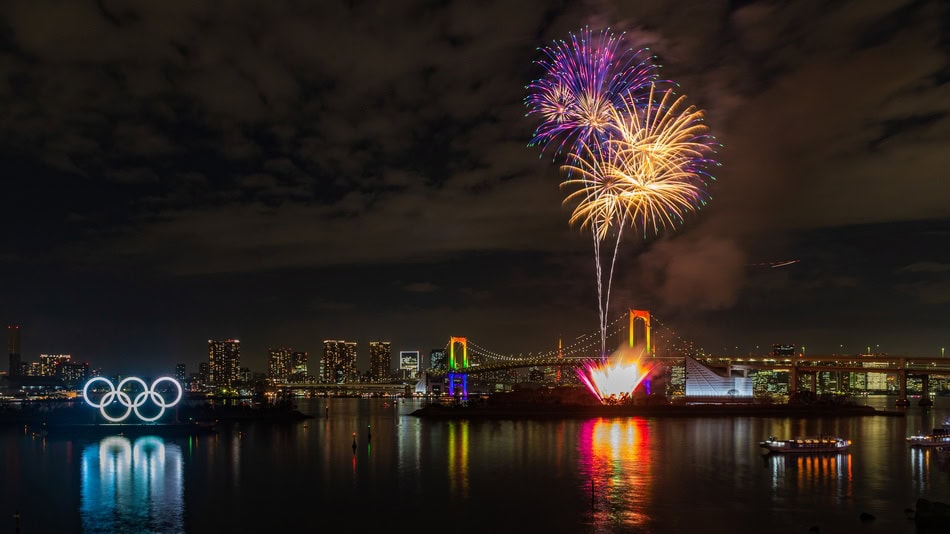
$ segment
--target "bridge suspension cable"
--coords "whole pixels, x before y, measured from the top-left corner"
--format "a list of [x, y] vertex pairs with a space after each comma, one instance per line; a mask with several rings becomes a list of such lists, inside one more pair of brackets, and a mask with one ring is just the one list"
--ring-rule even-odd
[[[470, 340], [467, 340], [470, 361], [480, 363], [508, 363], [533, 359], [554, 358], [560, 355], [572, 359], [596, 357], [600, 351], [600, 331], [595, 331], [577, 336], [574, 341], [559, 348], [553, 348], [535, 353], [504, 354], [485, 348]], [[706, 356], [702, 347], [697, 347], [695, 343], [681, 336], [656, 316], [651, 314], [651, 319], [655, 327], [653, 332], [654, 340], [652, 350], [655, 355], [657, 345], [663, 347], [668, 355], [687, 355], [697, 357]], [[630, 316], [629, 312], [625, 312], [607, 325], [607, 338], [620, 339], [627, 326], [627, 322]], [[451, 341], [445, 345], [445, 351], [450, 348]]]
[[688, 340], [682, 337], [670, 327], [664, 323], [654, 315], [651, 319], [660, 327], [660, 331], [655, 334], [663, 339], [668, 351], [679, 355], [700, 356], [704, 355], [705, 351], [700, 347], [696, 347], [693, 341]]
[[[559, 348], [554, 348], [536, 353], [530, 352], [526, 355], [520, 352], [517, 356], [512, 354], [504, 354], [487, 349], [469, 340], [468, 345], [472, 356], [495, 362], [510, 362], [534, 358], [553, 358], [558, 356]], [[600, 343], [599, 332], [594, 332], [580, 335], [571, 343], [561, 348], [560, 352], [564, 357], [571, 358], [596, 357], [600, 350]], [[624, 314], [619, 316], [608, 325], [608, 337], [617, 336], [623, 332], [628, 315]]]

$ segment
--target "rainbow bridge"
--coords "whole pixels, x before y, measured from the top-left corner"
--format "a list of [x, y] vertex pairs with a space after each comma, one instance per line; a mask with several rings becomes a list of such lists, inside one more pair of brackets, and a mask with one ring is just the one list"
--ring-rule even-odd
[[[608, 325], [610, 339], [624, 339], [623, 344], [632, 347], [642, 345], [644, 353], [661, 365], [687, 367], [686, 381], [714, 380], [718, 377], [745, 377], [757, 371], [789, 372], [788, 394], [806, 391], [818, 393], [818, 377], [823, 373], [881, 373], [888, 376], [888, 380], [897, 385], [897, 405], [908, 404], [908, 379], [919, 379], [923, 392], [921, 402], [928, 397], [931, 377], [950, 377], [950, 358], [877, 355], [807, 355], [802, 354], [749, 356], [715, 356], [697, 352], [692, 343], [679, 337], [646, 310], [631, 309]], [[581, 335], [566, 347], [559, 344], [556, 349], [534, 354], [520, 355], [502, 354], [483, 348], [465, 336], [450, 336], [445, 348], [446, 360], [442, 371], [427, 370], [425, 379], [444, 384], [448, 395], [468, 397], [469, 376], [521, 368], [544, 367], [554, 368], [559, 383], [561, 371], [581, 367], [600, 356], [600, 333]], [[315, 383], [294, 383], [279, 386], [279, 390], [320, 390], [326, 393], [347, 394], [370, 393], [393, 395], [412, 395], [413, 387], [403, 383], [355, 383], [337, 384]], [[667, 348], [663, 356], [657, 355], [654, 336]], [[661, 328], [658, 336], [652, 331], [655, 324]]]

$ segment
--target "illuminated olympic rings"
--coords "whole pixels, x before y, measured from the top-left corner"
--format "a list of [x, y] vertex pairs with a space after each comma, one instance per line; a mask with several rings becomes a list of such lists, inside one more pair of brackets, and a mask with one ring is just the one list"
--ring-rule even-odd
[[[149, 388], [142, 378], [134, 377], [126, 377], [116, 386], [107, 378], [98, 376], [88, 381], [83, 388], [83, 399], [94, 408], [99, 408], [103, 417], [111, 422], [121, 422], [128, 418], [133, 411], [142, 420], [146, 422], [154, 422], [164, 414], [166, 408], [173, 406], [181, 400], [183, 393], [182, 387], [178, 381], [169, 377], [161, 377], [155, 380]], [[96, 404], [88, 395], [90, 386], [99, 380], [108, 385], [109, 390]], [[170, 382], [176, 387], [178, 393], [174, 400], [169, 403], [162, 395], [156, 391], [156, 386], [165, 381]], [[160, 409], [157, 415], [150, 417], [143, 415], [138, 409], [151, 399]], [[105, 407], [116, 400], [126, 408], [125, 413], [118, 417], [109, 416]], [[127, 393], [121, 390], [129, 383], [139, 384], [143, 391], [135, 395], [134, 399]]]

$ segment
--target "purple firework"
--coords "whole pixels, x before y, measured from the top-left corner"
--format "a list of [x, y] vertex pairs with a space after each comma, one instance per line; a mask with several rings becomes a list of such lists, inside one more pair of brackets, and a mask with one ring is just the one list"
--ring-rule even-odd
[[542, 153], [552, 145], [556, 146], [555, 157], [567, 148], [573, 153], [582, 144], [598, 143], [606, 138], [613, 110], [633, 103], [637, 105], [649, 92], [650, 83], [658, 81], [658, 68], [645, 48], [636, 51], [621, 47], [625, 34], [615, 35], [608, 30], [595, 34], [585, 27], [576, 35], [571, 32], [569, 41], [560, 40], [542, 48], [543, 58], [536, 61], [545, 71], [542, 77], [527, 86], [529, 92], [525, 99], [528, 110], [527, 115], [540, 115], [542, 121], [535, 131], [530, 146], [541, 146]]

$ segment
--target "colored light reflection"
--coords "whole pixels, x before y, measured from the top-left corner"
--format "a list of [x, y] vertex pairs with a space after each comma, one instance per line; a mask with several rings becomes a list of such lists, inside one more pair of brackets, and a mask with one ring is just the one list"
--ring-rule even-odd
[[449, 488], [452, 495], [464, 500], [468, 497], [469, 483], [469, 421], [464, 421], [448, 422], [448, 463], [447, 470], [449, 481]]
[[[772, 454], [764, 456], [770, 471], [773, 490], [793, 489], [797, 492], [806, 492], [811, 495], [831, 497], [835, 503], [852, 496], [853, 477], [850, 453], [838, 454]], [[833, 487], [834, 491], [827, 491]]]
[[644, 356], [644, 352], [640, 350], [622, 348], [615, 352], [608, 358], [589, 362], [582, 367], [577, 369], [578, 376], [582, 383], [599, 399], [602, 404], [619, 404], [629, 401], [639, 386], [643, 385], [649, 394], [649, 377], [656, 366], [655, 362]]
[[467, 387], [467, 374], [463, 373], [448, 373], [448, 395], [453, 397], [457, 395], [466, 400], [468, 396]]
[[121, 436], [111, 436], [85, 447], [82, 454], [80, 514], [84, 532], [121, 532], [129, 525], [138, 525], [141, 532], [184, 532], [183, 465], [181, 450], [177, 444], [165, 444], [162, 439], [154, 436], [142, 436], [133, 441]]
[[584, 490], [591, 495], [594, 525], [597, 530], [638, 529], [647, 526], [650, 520], [647, 510], [651, 503], [653, 480], [649, 425], [643, 418], [605, 419], [601, 418], [584, 422], [579, 433], [579, 448], [580, 473], [586, 477]]
[[950, 457], [947, 453], [932, 447], [910, 447], [910, 466], [914, 489], [918, 493], [923, 494], [931, 490], [933, 485], [944, 483], [945, 472], [950, 471]]

